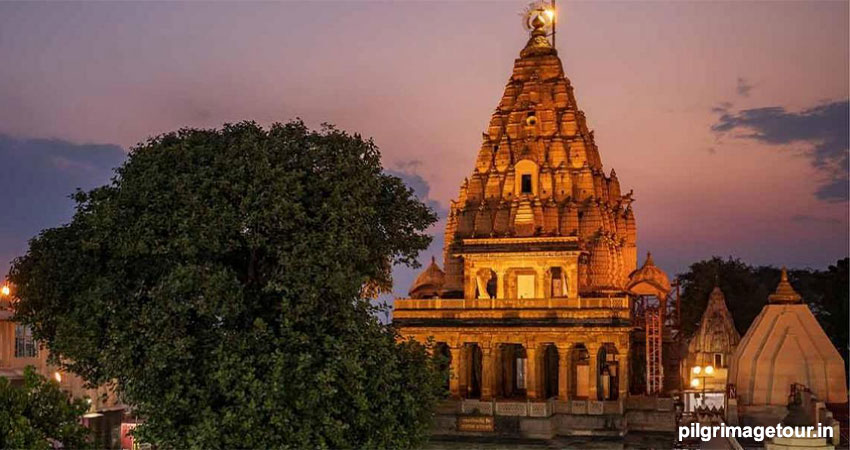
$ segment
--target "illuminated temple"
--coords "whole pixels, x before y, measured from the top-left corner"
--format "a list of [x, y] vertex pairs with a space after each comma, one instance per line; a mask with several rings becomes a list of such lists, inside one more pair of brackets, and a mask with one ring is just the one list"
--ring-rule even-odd
[[636, 227], [631, 192], [624, 193], [615, 171], [604, 169], [600, 154], [556, 51], [548, 39], [546, 17], [537, 14], [529, 22], [531, 37], [515, 61], [511, 77], [482, 137], [482, 143], [470, 176], [462, 182], [457, 199], [451, 203], [445, 232], [444, 271], [433, 261], [411, 286], [408, 299], [397, 299], [392, 319], [402, 334], [424, 342], [431, 336], [451, 364], [450, 392], [453, 398], [482, 401], [476, 405], [480, 412], [510, 415], [531, 415], [552, 414], [556, 408], [576, 413], [623, 411], [618, 400], [628, 395], [630, 335], [632, 328], [628, 294], [629, 275], [636, 269]]

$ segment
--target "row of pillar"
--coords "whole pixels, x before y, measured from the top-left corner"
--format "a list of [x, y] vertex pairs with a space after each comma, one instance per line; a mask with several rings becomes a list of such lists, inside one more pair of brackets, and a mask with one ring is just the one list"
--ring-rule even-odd
[[[556, 343], [524, 348], [527, 356], [526, 369], [526, 398], [531, 399], [543, 399], [545, 387], [543, 368], [543, 361], [546, 345], [555, 345], [558, 352], [558, 400], [571, 400], [571, 380], [579, 373], [573, 365], [573, 352], [576, 348], [576, 344]], [[471, 360], [469, 345], [451, 347], [451, 373], [449, 388], [453, 397], [466, 397], [472, 370], [466, 363]], [[496, 366], [496, 352], [500, 351], [499, 343], [486, 346], [475, 342], [480, 350], [482, 362], [480, 396], [482, 400], [491, 400], [494, 396], [497, 379], [496, 374], [501, 368]], [[594, 343], [584, 344], [589, 356], [587, 376], [587, 397], [580, 398], [598, 399], [597, 360], [602, 344]], [[628, 357], [621, 357], [618, 361], [618, 393], [620, 398], [626, 397], [628, 390]]]

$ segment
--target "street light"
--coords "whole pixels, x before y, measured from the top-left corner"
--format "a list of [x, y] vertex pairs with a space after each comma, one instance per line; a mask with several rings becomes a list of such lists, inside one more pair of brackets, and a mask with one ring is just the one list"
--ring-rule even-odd
[[8, 284], [4, 284], [0, 290], [0, 295], [4, 296], [2, 297], [7, 297], [11, 294], [11, 290]]
[[693, 377], [691, 381], [691, 387], [696, 388], [701, 384], [702, 384], [701, 402], [703, 407], [705, 407], [705, 396], [706, 384], [705, 380], [713, 375], [714, 371], [714, 367], [710, 365], [703, 367], [697, 365], [692, 368]]

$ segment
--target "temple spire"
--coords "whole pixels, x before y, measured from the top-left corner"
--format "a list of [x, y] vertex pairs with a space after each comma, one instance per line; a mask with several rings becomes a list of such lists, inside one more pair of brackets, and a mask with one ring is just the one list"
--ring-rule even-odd
[[790, 285], [786, 268], [783, 266], [781, 270], [781, 278], [775, 292], [768, 297], [770, 303], [782, 303], [791, 304], [802, 303], [802, 297], [796, 292], [791, 284]]
[[547, 37], [547, 28], [551, 28], [554, 23], [554, 11], [540, 7], [530, 8], [527, 12], [526, 24], [531, 30], [531, 36], [525, 47], [520, 54], [523, 58], [531, 56], [546, 55], [553, 55], [557, 53]]

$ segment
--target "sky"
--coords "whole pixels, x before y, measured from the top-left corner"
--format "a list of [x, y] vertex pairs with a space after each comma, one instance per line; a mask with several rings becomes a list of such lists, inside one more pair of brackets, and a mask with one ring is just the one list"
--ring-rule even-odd
[[[525, 2], [213, 2], [0, 3], [0, 273], [12, 259], [26, 251], [27, 241], [42, 229], [68, 222], [74, 209], [68, 194], [107, 183], [129, 148], [148, 137], [185, 127], [215, 127], [234, 121], [283, 122], [299, 117], [315, 128], [325, 121], [374, 139], [382, 151], [385, 168], [408, 182], [442, 217], [432, 229], [436, 240], [421, 259], [440, 258], [445, 212], [465, 176], [470, 176], [481, 138], [527, 37], [519, 14]], [[624, 190], [634, 189], [639, 252], [652, 251], [655, 262], [673, 277], [693, 262], [716, 255], [737, 257], [754, 265], [824, 268], [848, 254], [848, 101], [850, 12], [847, 1], [755, 2], [690, 1], [561, 2], [559, 6], [558, 52], [595, 136], [605, 169], [615, 168]], [[404, 296], [417, 271], [397, 268], [395, 295]]]

